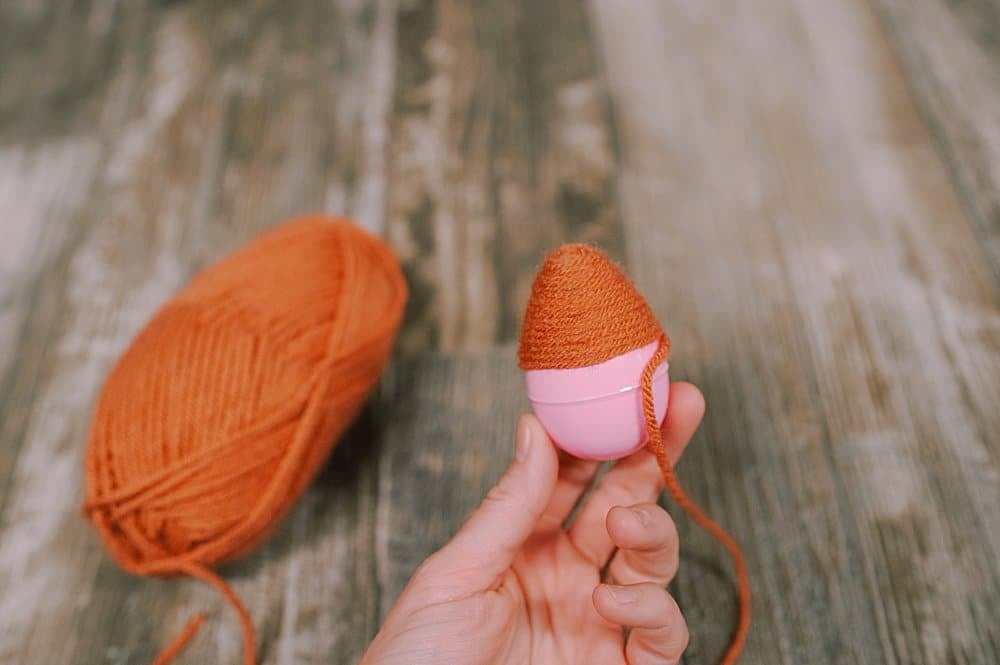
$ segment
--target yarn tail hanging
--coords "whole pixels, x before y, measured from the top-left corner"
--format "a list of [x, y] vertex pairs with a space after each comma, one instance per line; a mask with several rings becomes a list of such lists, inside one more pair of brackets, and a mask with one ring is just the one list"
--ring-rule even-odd
[[[164, 572], [169, 568], [174, 572], [184, 574], [204, 581], [217, 589], [237, 613], [242, 629], [244, 645], [244, 665], [254, 665], [256, 661], [256, 636], [250, 614], [229, 584], [206, 567], [195, 563], [177, 562], [169, 566], [163, 566]], [[198, 631], [204, 622], [204, 615], [199, 613], [190, 619], [185, 627], [172, 642], [163, 649], [154, 661], [152, 665], [166, 665], [174, 660]], [[158, 574], [151, 570], [149, 574]]]
[[647, 363], [641, 378], [642, 408], [645, 421], [648, 443], [656, 458], [666, 487], [673, 498], [691, 517], [698, 524], [707, 531], [723, 545], [731, 557], [737, 578], [739, 604], [737, 625], [729, 645], [721, 661], [721, 665], [731, 665], [737, 662], [745, 643], [749, 631], [751, 615], [751, 593], [748, 571], [744, 554], [738, 543], [719, 525], [706, 514], [683, 489], [677, 477], [664, 445], [654, 410], [652, 380], [656, 369], [666, 358], [669, 353], [669, 343], [665, 335], [661, 335], [657, 350]]

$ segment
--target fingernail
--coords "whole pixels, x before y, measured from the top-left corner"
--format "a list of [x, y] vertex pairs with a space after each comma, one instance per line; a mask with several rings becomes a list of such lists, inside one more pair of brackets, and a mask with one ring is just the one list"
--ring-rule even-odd
[[631, 511], [643, 526], [649, 526], [652, 520], [651, 515], [644, 509], [640, 507], [631, 507], [630, 509]]
[[530, 444], [531, 435], [530, 431], [530, 427], [523, 416], [519, 421], [516, 438], [516, 447], [515, 454], [517, 461], [522, 462], [526, 459]]
[[638, 600], [638, 593], [634, 590], [627, 587], [609, 585], [605, 586], [615, 602], [622, 604], [629, 604]]

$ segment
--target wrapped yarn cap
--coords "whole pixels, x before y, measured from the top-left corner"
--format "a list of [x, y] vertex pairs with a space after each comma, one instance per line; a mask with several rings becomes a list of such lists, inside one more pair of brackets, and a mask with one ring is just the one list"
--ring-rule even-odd
[[[397, 261], [387, 246], [342, 218], [306, 217], [283, 224], [202, 273], [161, 308], [120, 359], [106, 381], [95, 412], [85, 456], [86, 498], [84, 509], [112, 556], [125, 569], [138, 575], [193, 575], [216, 586], [237, 609], [244, 629], [246, 663], [255, 662], [253, 625], [232, 589], [208, 567], [247, 553], [264, 539], [294, 504], [359, 410], [387, 363], [408, 292]], [[164, 662], [176, 654], [202, 621], [199, 615], [157, 661]]]
[[662, 336], [669, 351], [669, 341], [648, 304], [632, 283], [606, 255], [591, 246], [580, 244], [566, 244], [549, 254], [536, 277], [525, 313], [519, 348], [519, 365], [521, 369], [567, 369], [595, 365], [655, 341]]

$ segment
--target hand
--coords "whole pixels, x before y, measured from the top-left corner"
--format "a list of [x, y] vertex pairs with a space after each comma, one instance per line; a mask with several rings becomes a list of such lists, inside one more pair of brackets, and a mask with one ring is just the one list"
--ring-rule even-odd
[[[599, 464], [558, 453], [536, 417], [527, 414], [519, 421], [515, 461], [452, 540], [419, 566], [363, 658], [362, 665], [421, 665], [626, 663], [630, 665], [677, 663], [688, 642], [688, 630], [678, 607], [665, 588], [678, 567], [678, 537], [670, 516], [656, 504], [662, 480], [653, 454], [645, 449], [617, 463], [605, 476], [567, 529], [562, 526], [594, 475]], [[672, 459], [675, 463], [700, 422], [705, 407], [701, 393], [692, 384], [673, 384], [662, 437]], [[601, 572], [610, 561], [608, 571], [615, 584], [601, 584]]]

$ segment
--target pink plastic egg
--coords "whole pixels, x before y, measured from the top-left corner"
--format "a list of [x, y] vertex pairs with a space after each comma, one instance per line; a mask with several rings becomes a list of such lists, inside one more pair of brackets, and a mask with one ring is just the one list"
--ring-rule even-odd
[[[618, 459], [637, 451], [646, 443], [645, 421], [643, 417], [640, 384], [643, 369], [658, 347], [656, 341], [593, 366], [569, 369], [538, 369], [525, 371], [527, 393], [535, 413], [555, 443], [564, 450], [580, 458], [600, 460]], [[669, 394], [668, 364], [665, 360], [655, 371], [652, 384], [654, 409], [658, 425], [662, 423], [667, 409]]]

